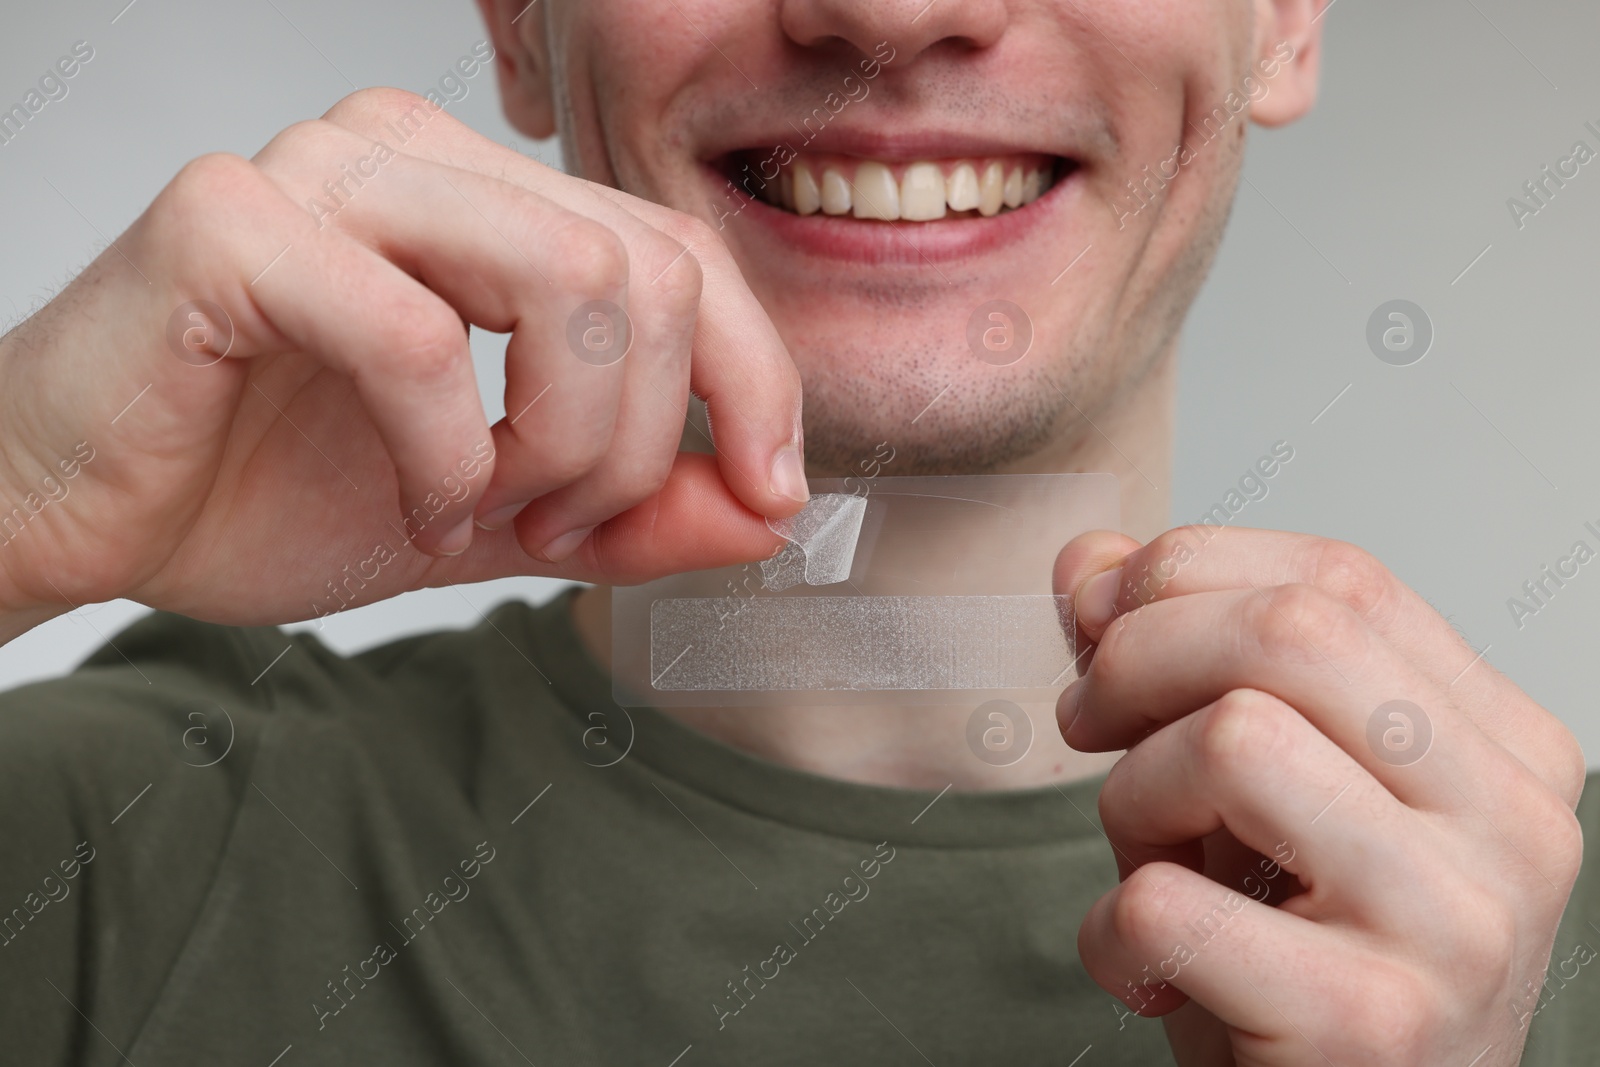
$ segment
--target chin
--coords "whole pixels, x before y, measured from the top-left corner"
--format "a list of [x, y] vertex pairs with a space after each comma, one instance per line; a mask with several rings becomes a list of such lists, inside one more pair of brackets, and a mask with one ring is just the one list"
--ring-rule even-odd
[[[1076, 414], [1064, 399], [1062, 374], [1040, 361], [1027, 367], [960, 366], [952, 373], [950, 358], [901, 348], [887, 357], [882, 350], [832, 351], [824, 367], [809, 366], [804, 351], [796, 353], [805, 387], [805, 445], [808, 468], [817, 476], [860, 476], [875, 469], [889, 476], [976, 474], [995, 473], [1027, 462], [1071, 432]], [[965, 362], [977, 362], [966, 352]], [[882, 458], [891, 449], [893, 460]]]

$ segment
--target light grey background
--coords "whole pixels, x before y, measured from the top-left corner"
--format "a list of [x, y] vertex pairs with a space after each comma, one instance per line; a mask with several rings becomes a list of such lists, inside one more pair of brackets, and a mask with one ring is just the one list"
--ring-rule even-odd
[[[1256, 131], [1228, 238], [1185, 336], [1173, 520], [1198, 519], [1278, 440], [1292, 444], [1296, 456], [1238, 516], [1239, 524], [1328, 534], [1363, 544], [1433, 603], [1495, 665], [1568, 722], [1600, 764], [1600, 703], [1593, 694], [1600, 601], [1600, 559], [1587, 566], [1519, 629], [1506, 602], [1580, 538], [1600, 549], [1584, 520], [1600, 525], [1599, 429], [1595, 418], [1600, 159], [1588, 165], [1519, 231], [1505, 202], [1581, 139], [1600, 152], [1600, 71], [1592, 61], [1600, 10], [1591, 0], [1408, 0], [1337, 0], [1327, 16], [1323, 99], [1313, 116], [1287, 131]], [[423, 92], [485, 35], [472, 5], [411, 0], [360, 6], [281, 0], [259, 4], [190, 0], [98, 0], [74, 5], [13, 5], [0, 32], [0, 109], [15, 103], [74, 41], [88, 40], [97, 54], [12, 144], [0, 146], [0, 316], [13, 319], [50, 294], [128, 225], [187, 158], [218, 149], [250, 156], [280, 128], [317, 115], [356, 86], [387, 84]], [[417, 593], [336, 616], [322, 634], [335, 648], [358, 649], [407, 631], [472, 624], [480, 610], [511, 595], [544, 600], [560, 583], [531, 579]], [[142, 609], [120, 603], [83, 608], [0, 648], [0, 688], [65, 670]], [[1366, 347], [1366, 319], [1379, 304], [1401, 297], [1422, 305], [1437, 330], [1430, 354], [1408, 368], [1382, 364]], [[492, 138], [552, 162], [553, 146], [518, 139], [501, 118], [491, 71], [482, 73], [451, 112]], [[503, 338], [478, 335], [474, 348], [486, 408], [499, 417]]]

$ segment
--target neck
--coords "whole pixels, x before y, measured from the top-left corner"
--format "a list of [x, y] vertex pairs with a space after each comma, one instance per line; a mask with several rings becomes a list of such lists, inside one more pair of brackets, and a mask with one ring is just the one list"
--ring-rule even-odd
[[[1021, 705], [1033, 724], [1033, 744], [1023, 759], [1009, 766], [996, 767], [975, 758], [967, 746], [966, 727], [972, 708], [886, 705], [869, 707], [786, 706], [751, 709], [716, 707], [662, 709], [677, 720], [728, 745], [787, 766], [838, 779], [902, 788], [992, 790], [1039, 787], [1092, 777], [1109, 769], [1117, 754], [1079, 754], [1061, 741], [1052, 704]], [[1104, 412], [1091, 413], [1095, 427], [1072, 441], [1059, 443], [999, 473], [1110, 472], [1119, 476], [1124, 532], [1143, 543], [1167, 527], [1176, 362], [1169, 353], [1130, 391]], [[610, 667], [610, 589], [596, 586], [577, 596], [573, 615], [580, 637], [598, 662]]]

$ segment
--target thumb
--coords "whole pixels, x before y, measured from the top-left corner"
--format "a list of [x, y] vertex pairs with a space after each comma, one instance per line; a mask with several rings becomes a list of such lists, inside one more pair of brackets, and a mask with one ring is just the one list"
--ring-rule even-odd
[[1116, 591], [1121, 577], [1120, 563], [1132, 552], [1141, 547], [1139, 542], [1121, 533], [1107, 530], [1097, 530], [1082, 534], [1070, 541], [1059, 553], [1054, 567], [1053, 586], [1056, 595], [1073, 596], [1078, 628], [1089, 642], [1097, 642], [1115, 616]]
[[572, 556], [556, 566], [531, 557], [518, 544], [511, 524], [492, 532], [480, 532], [464, 554], [435, 562], [427, 584], [458, 584], [516, 575], [545, 576], [605, 585], [634, 585], [667, 575], [732, 566], [769, 558], [786, 544], [785, 539], [769, 528], [764, 517], [747, 508], [722, 479], [716, 456], [679, 452], [667, 481], [655, 495], [596, 527]]
[[576, 564], [567, 576], [602, 584], [636, 584], [666, 575], [731, 566], [766, 559], [783, 547], [786, 540], [771, 530], [763, 516], [749, 509], [732, 491], [720, 472], [718, 456], [679, 452], [669, 479], [657, 495], [601, 525], [569, 563]]

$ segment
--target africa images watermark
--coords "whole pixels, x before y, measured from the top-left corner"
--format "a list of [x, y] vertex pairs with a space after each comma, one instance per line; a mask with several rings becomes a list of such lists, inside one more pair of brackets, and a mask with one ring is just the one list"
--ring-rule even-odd
[[70, 92], [69, 81], [80, 73], [81, 67], [95, 58], [95, 49], [86, 41], [81, 40], [73, 43], [69, 55], [63, 55], [37, 79], [37, 88], [29, 88], [19, 103], [0, 113], [0, 147], [7, 146], [21, 134], [24, 128], [40, 114], [49, 103], [64, 100]]
[[[821, 104], [803, 117], [797, 127], [792, 120], [788, 124], [796, 133], [800, 147], [810, 144], [826, 126], [852, 103], [862, 103], [870, 94], [870, 82], [896, 57], [896, 50], [885, 39], [875, 47], [872, 55], [858, 62], [859, 79], [853, 74], [843, 77], [840, 88], [844, 91], [828, 91]], [[738, 215], [767, 189], [768, 185], [778, 179], [782, 168], [795, 160], [799, 154], [794, 142], [784, 141], [774, 146], [768, 155], [756, 163], [745, 163], [739, 176], [727, 179], [724, 201], [733, 205], [729, 207], [714, 201], [708, 202], [719, 230], [725, 228], [727, 220]]]
[[77, 877], [83, 867], [95, 858], [96, 850], [85, 840], [76, 846], [73, 857], [58, 862], [60, 877], [53, 871], [41, 879], [42, 896], [39, 891], [31, 891], [25, 896], [21, 905], [13, 908], [10, 913], [0, 918], [0, 947], [8, 947], [51, 902], [59, 903], [67, 899], [71, 891], [70, 882]]
[[[844, 876], [841, 884], [843, 895], [838, 890], [828, 891], [821, 904], [801, 919], [798, 926], [791, 920], [788, 925], [796, 933], [800, 949], [815, 940], [852, 902], [863, 902], [872, 891], [867, 882], [877, 877], [896, 856], [896, 850], [885, 841], [875, 846], [874, 856], [858, 862], [859, 875], [854, 871]], [[737, 1015], [750, 1005], [758, 990], [780, 977], [783, 968], [798, 958], [799, 951], [787, 937], [775, 945], [771, 955], [757, 963], [753, 972], [749, 964], [744, 965], [739, 976], [727, 982], [728, 994], [711, 1002], [711, 1009], [719, 1024], [718, 1030], [725, 1029], [728, 1019]]]
[[[1578, 139], [1573, 144], [1568, 154], [1559, 158], [1553, 166], [1544, 164], [1538, 175], [1523, 184], [1520, 191], [1522, 195], [1507, 198], [1506, 205], [1512, 221], [1519, 231], [1526, 227], [1528, 219], [1538, 214], [1550, 204], [1567, 183], [1578, 177], [1582, 168], [1597, 157], [1597, 152], [1586, 140]], [[1600, 142], [1600, 129], [1594, 121], [1588, 121], [1583, 128]]]
[[965, 728], [965, 737], [970, 752], [983, 762], [996, 767], [1012, 766], [1021, 761], [1029, 752], [1034, 739], [1033, 721], [1020, 706], [1009, 700], [994, 698], [975, 708], [969, 716]]
[[1201, 119], [1199, 125], [1189, 124], [1205, 140], [1192, 143], [1186, 138], [1178, 143], [1170, 155], [1152, 166], [1147, 163], [1141, 170], [1142, 180], [1126, 179], [1126, 205], [1114, 200], [1111, 207], [1117, 218], [1119, 230], [1124, 229], [1129, 220], [1157, 202], [1182, 169], [1199, 157], [1198, 149], [1213, 142], [1254, 103], [1260, 103], [1272, 90], [1268, 83], [1280, 73], [1284, 65], [1296, 59], [1296, 51], [1290, 42], [1283, 40], [1276, 45], [1271, 55], [1257, 62], [1256, 69], [1260, 76], [1245, 75], [1237, 87], [1228, 92], [1222, 102]]
[[1582, 968], [1597, 957], [1596, 949], [1585, 941], [1577, 941], [1563, 962], [1550, 964], [1542, 978], [1538, 980], [1531, 978], [1525, 979], [1522, 986], [1523, 992], [1521, 1002], [1514, 1000], [1509, 1002], [1510, 1010], [1518, 1022], [1518, 1030], [1527, 1028], [1533, 1017], [1543, 1010], [1567, 984], [1577, 978]]
[[[1246, 897], [1230, 889], [1219, 904], [1214, 904], [1208, 913], [1186, 924], [1190, 938], [1176, 942], [1170, 955], [1154, 967], [1146, 965], [1141, 972], [1142, 977], [1137, 985], [1131, 979], [1126, 981], [1129, 999], [1119, 999], [1113, 1006], [1119, 1017], [1119, 1030], [1125, 1028], [1127, 1016], [1135, 1015], [1155, 999], [1158, 992], [1177, 979], [1183, 968], [1198, 958], [1199, 953], [1227, 929], [1232, 919], [1246, 908]], [[1274, 846], [1274, 859], [1263, 858], [1258, 861], [1259, 879], [1254, 872], [1244, 878], [1244, 888], [1250, 899], [1259, 903], [1267, 900], [1271, 892], [1270, 882], [1294, 861], [1297, 851], [1287, 840]]]
[[[1271, 494], [1271, 482], [1296, 455], [1290, 442], [1279, 440], [1237, 479], [1237, 488], [1231, 486], [1220, 500], [1212, 505], [1191, 527], [1201, 538], [1198, 545], [1192, 545], [1187, 537], [1178, 537], [1171, 549], [1158, 560], [1144, 562], [1137, 573], [1123, 572], [1122, 583], [1125, 592], [1133, 594], [1140, 604], [1148, 604], [1157, 599], [1166, 585], [1175, 579], [1183, 568], [1194, 561], [1217, 535], [1212, 530], [1225, 528], [1252, 503], [1263, 501]], [[1137, 614], [1135, 609], [1118, 613], [1117, 624], [1119, 628], [1126, 627]]]
[[0, 512], [0, 547], [5, 547], [22, 534], [30, 522], [40, 514], [50, 503], [58, 503], [66, 498], [70, 491], [69, 482], [81, 472], [83, 466], [95, 459], [96, 451], [87, 441], [79, 441], [73, 445], [71, 456], [58, 456], [55, 468], [62, 474], [59, 480], [53, 473], [44, 475], [39, 482], [39, 489], [28, 492], [20, 502], [6, 507], [3, 501], [0, 506], [6, 509]]
[[[453, 871], [443, 877], [440, 883], [443, 895], [437, 890], [427, 892], [422, 905], [413, 908], [401, 921], [404, 930], [389, 923], [400, 937], [399, 949], [403, 948], [422, 934], [433, 920], [451, 903], [462, 903], [472, 891], [468, 884], [496, 857], [496, 850], [485, 840], [475, 847], [474, 856], [458, 862], [459, 876]], [[343, 976], [326, 982], [330, 994], [310, 1003], [313, 1011], [317, 1016], [319, 1031], [325, 1029], [328, 1019], [338, 1015], [352, 1004], [358, 992], [380, 976], [383, 968], [398, 958], [398, 949], [387, 941], [374, 946], [372, 954], [357, 963], [354, 970], [347, 963], [342, 969]]]
[[[1528, 619], [1540, 613], [1570, 581], [1578, 576], [1581, 567], [1596, 557], [1596, 549], [1583, 537], [1574, 542], [1568, 553], [1559, 557], [1551, 564], [1542, 565], [1537, 575], [1522, 584], [1522, 597], [1507, 597], [1506, 606], [1519, 632], [1525, 627]], [[1600, 544], [1600, 530], [1593, 521], [1585, 521], [1584, 526], [1587, 533], [1595, 537], [1596, 544]]]
[[[437, 86], [429, 88], [423, 95], [421, 102], [399, 117], [383, 124], [396, 144], [402, 148], [421, 133], [426, 123], [451, 104], [465, 99], [470, 93], [469, 81], [495, 58], [495, 49], [486, 41], [479, 41], [440, 78]], [[312, 197], [306, 201], [306, 208], [320, 228], [346, 207], [363, 187], [381, 173], [380, 168], [394, 159], [399, 152], [385, 140], [377, 140], [369, 153], [340, 166], [340, 175], [323, 182], [322, 190], [327, 200]]]
[[[483, 440], [474, 445], [469, 455], [458, 462], [440, 482], [437, 489], [426, 494], [421, 502], [402, 518], [401, 527], [390, 527], [402, 535], [406, 544], [411, 543], [449, 504], [463, 500], [470, 494], [470, 484], [495, 457], [491, 441]], [[340, 574], [326, 583], [327, 597], [311, 601], [310, 606], [320, 630], [324, 618], [356, 604], [363, 589], [378, 578], [384, 566], [400, 557], [400, 552], [387, 537], [376, 542], [368, 555], [342, 568]]]

